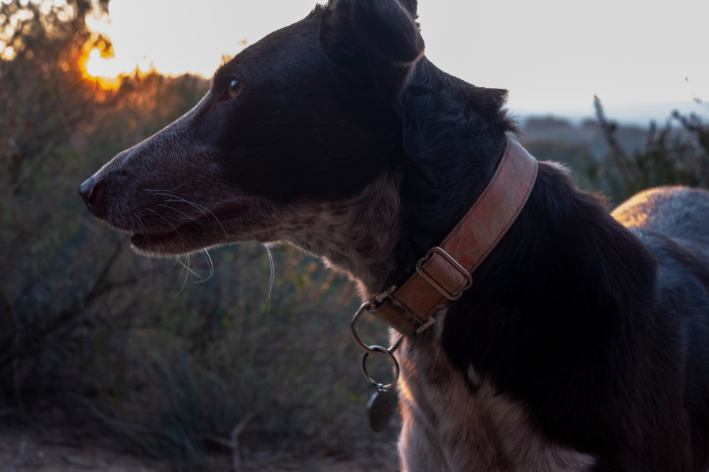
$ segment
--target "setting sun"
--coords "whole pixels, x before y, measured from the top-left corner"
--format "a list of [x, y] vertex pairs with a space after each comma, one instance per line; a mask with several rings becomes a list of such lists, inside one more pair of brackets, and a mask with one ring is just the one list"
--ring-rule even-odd
[[116, 68], [113, 62], [109, 59], [105, 59], [101, 57], [101, 52], [97, 49], [93, 49], [89, 54], [87, 61], [85, 65], [85, 70], [88, 75], [94, 77], [116, 77], [121, 71]]
[[92, 49], [89, 53], [83, 65], [83, 70], [86, 77], [94, 79], [103, 89], [115, 89], [119, 87], [121, 82], [121, 73], [120, 69], [116, 67], [116, 63], [109, 58], [103, 58], [101, 52], [97, 49]]
[[115, 89], [120, 87], [122, 71], [118, 61], [114, 61], [115, 53], [111, 40], [99, 33], [93, 33], [90, 39], [83, 45], [84, 53], [80, 62], [85, 77], [94, 79], [103, 89]]

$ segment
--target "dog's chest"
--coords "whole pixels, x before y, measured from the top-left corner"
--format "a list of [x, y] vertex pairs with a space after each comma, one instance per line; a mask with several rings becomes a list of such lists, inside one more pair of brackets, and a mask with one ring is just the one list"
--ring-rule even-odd
[[512, 471], [577, 472], [589, 470], [594, 462], [593, 457], [564, 448], [545, 439], [528, 420], [523, 406], [495, 393], [494, 388], [489, 382], [478, 379], [471, 365], [467, 376], [480, 387], [474, 394], [465, 378], [451, 366], [439, 342], [443, 315], [438, 315], [439, 319], [422, 342], [405, 342], [397, 354], [401, 369], [401, 376], [398, 384], [403, 423], [399, 449], [403, 472], [449, 472], [468, 471], [493, 472]]

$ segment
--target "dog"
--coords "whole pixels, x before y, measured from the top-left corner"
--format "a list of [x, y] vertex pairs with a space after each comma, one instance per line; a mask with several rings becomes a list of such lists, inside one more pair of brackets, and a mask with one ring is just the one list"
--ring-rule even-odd
[[[495, 173], [516, 128], [504, 109], [507, 91], [473, 86], [436, 68], [425, 56], [415, 0], [330, 0], [326, 6], [317, 6], [304, 20], [272, 33], [217, 69], [209, 92], [194, 109], [146, 141], [119, 154], [82, 185], [79, 192], [93, 214], [117, 230], [132, 234], [132, 249], [149, 257], [169, 257], [240, 241], [286, 241], [350, 274], [365, 301], [414, 274], [417, 260], [442, 241], [480, 197]], [[563, 166], [542, 162], [527, 202], [503, 238], [475, 272], [472, 286], [458, 300], [444, 304], [429, 330], [406, 336], [395, 355], [401, 367], [398, 389], [403, 425], [398, 448], [403, 471], [706, 471], [708, 466], [709, 436], [709, 192], [681, 188], [659, 188], [639, 194], [608, 215], [599, 197], [576, 190]]]

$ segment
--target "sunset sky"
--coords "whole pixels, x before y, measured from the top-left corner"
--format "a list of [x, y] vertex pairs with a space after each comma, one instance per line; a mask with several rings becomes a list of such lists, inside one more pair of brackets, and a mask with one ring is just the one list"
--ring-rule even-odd
[[[702, 108], [691, 103], [694, 94], [709, 98], [709, 0], [600, 0], [588, 1], [552, 0], [419, 0], [419, 10], [427, 56], [442, 69], [477, 85], [510, 89], [510, 109], [519, 115], [551, 113], [576, 117], [592, 114], [592, 96], [597, 93], [603, 99], [610, 114], [625, 120], [642, 121], [650, 117], [663, 120], [674, 107], [702, 113]], [[97, 58], [90, 62], [95, 74], [112, 75], [133, 70], [137, 65], [146, 70], [152, 62], [158, 71], [171, 74], [191, 72], [210, 77], [224, 53], [232, 55], [242, 50], [241, 41], [255, 42], [270, 32], [305, 17], [315, 4], [315, 0], [203, 0], [196, 2], [181, 0], [112, 0], [110, 4], [110, 22], [91, 20], [90, 25], [96, 31], [106, 33], [114, 43], [116, 58], [103, 62]]]

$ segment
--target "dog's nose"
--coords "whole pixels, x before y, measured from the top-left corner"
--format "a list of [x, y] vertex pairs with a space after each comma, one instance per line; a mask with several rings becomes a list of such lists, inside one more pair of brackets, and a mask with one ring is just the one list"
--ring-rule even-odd
[[79, 193], [87, 207], [95, 217], [99, 218], [105, 214], [105, 203], [106, 187], [104, 181], [93, 177], [91, 177], [82, 184], [79, 190]]

